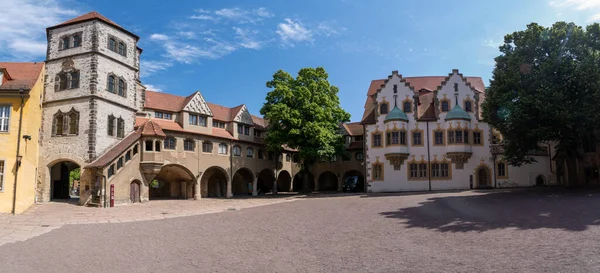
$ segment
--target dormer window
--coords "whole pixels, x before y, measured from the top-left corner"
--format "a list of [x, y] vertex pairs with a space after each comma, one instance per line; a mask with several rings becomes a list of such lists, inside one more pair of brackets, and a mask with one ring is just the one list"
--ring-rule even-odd
[[250, 126], [246, 125], [238, 124], [238, 134], [249, 135], [250, 135]]
[[155, 118], [164, 119], [172, 120], [170, 119], [172, 119], [172, 115], [171, 113], [161, 112], [157, 112], [159, 111], [155, 112]]
[[225, 123], [217, 121], [213, 121], [213, 127], [217, 128], [221, 128], [224, 129], [225, 127]]

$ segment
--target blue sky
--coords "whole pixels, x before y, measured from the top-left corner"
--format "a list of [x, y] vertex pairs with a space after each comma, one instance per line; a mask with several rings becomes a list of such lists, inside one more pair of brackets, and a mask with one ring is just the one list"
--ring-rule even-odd
[[395, 69], [405, 76], [434, 75], [446, 75], [455, 67], [467, 76], [482, 76], [487, 86], [493, 67], [493, 59], [498, 53], [497, 48], [507, 33], [525, 28], [526, 24], [533, 22], [548, 25], [562, 20], [584, 25], [600, 20], [600, 0], [526, 0], [485, 1], [477, 0], [460, 1], [348, 0], [314, 0], [292, 1], [270, 0], [242, 1], [207, 1], [17, 0], [2, 0], [3, 15], [0, 19], [0, 61], [44, 61], [46, 48], [45, 28], [90, 11], [96, 11], [142, 37], [138, 45], [144, 49], [142, 56], [142, 82], [150, 88], [185, 96], [199, 89], [208, 101], [231, 107], [246, 103], [251, 113], [258, 115], [268, 89], [265, 84], [279, 68], [295, 75], [301, 67], [323, 66], [328, 71], [331, 83], [339, 87], [341, 104], [352, 116], [353, 121], [360, 120], [370, 80], [385, 78]]

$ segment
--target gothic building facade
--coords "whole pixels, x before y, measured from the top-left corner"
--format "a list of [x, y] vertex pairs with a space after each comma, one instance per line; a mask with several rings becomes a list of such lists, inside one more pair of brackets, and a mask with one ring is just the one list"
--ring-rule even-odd
[[509, 166], [502, 158], [502, 136], [482, 120], [481, 105], [485, 98], [485, 89], [482, 79], [478, 77], [465, 77], [455, 69], [447, 76], [435, 77], [404, 77], [395, 70], [386, 80], [373, 80], [369, 89], [363, 118], [361, 122], [365, 127], [367, 176], [369, 191], [376, 192], [440, 190], [483, 188], [522, 187], [548, 183], [553, 178], [550, 155], [551, 146], [540, 146], [538, 150], [530, 152], [538, 163], [517, 167]]

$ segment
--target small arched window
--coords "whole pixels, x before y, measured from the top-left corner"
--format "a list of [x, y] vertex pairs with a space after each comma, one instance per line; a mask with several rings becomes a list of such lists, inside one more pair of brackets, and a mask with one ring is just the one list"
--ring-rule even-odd
[[233, 155], [236, 156], [241, 156], [241, 148], [238, 146], [234, 146], [233, 149]]
[[78, 125], [79, 115], [77, 112], [71, 111], [73, 112], [69, 113], [69, 134], [73, 135], [77, 135], [78, 133]]
[[120, 117], [117, 121], [117, 137], [119, 138], [123, 138], [124, 136], [124, 120], [121, 118]]
[[441, 111], [444, 112], [448, 112], [449, 110], [449, 102], [447, 101], [442, 101], [441, 104]]
[[115, 134], [115, 117], [113, 115], [109, 115], [111, 116], [108, 116], [108, 125], [107, 132], [108, 136], [114, 136]]
[[468, 100], [464, 102], [465, 111], [468, 112], [472, 112], [472, 102]]
[[405, 101], [403, 104], [403, 111], [406, 113], [411, 113], [412, 111], [412, 105], [410, 101]]
[[227, 149], [228, 151], [227, 145], [223, 143], [220, 143], [219, 146], [219, 154], [227, 154]]
[[253, 149], [252, 147], [248, 147], [247, 150], [247, 157], [248, 157], [252, 158], [253, 156]]

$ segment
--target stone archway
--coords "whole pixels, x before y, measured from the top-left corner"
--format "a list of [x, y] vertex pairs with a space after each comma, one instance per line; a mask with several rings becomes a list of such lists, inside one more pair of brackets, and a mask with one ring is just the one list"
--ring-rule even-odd
[[272, 169], [263, 169], [259, 174], [257, 181], [257, 191], [259, 194], [262, 193], [271, 192], [272, 190], [275, 179]]
[[475, 188], [483, 189], [492, 188], [491, 179], [491, 173], [489, 167], [485, 165], [480, 165], [476, 170], [475, 174], [476, 180], [476, 184]]
[[319, 175], [319, 191], [337, 191], [338, 185], [338, 178], [336, 174], [330, 171], [325, 171]]
[[226, 171], [222, 168], [218, 166], [212, 166], [204, 171], [202, 175], [201, 182], [201, 197], [215, 197], [219, 198], [222, 197], [226, 197], [227, 193], [227, 186], [228, 176]]
[[232, 193], [234, 196], [251, 195], [252, 193], [252, 186], [254, 179], [254, 175], [249, 169], [245, 168], [239, 168], [235, 173], [233, 177], [232, 184]]
[[364, 176], [362, 173], [362, 172], [355, 170], [350, 170], [345, 173], [343, 177], [342, 183], [346, 183], [346, 180], [350, 177], [355, 177], [357, 178], [356, 185], [356, 190], [359, 192], [363, 192], [365, 191]]
[[292, 184], [292, 180], [291, 176], [288, 171], [284, 170], [278, 174], [277, 181], [277, 191], [280, 192], [289, 192], [291, 189]]
[[150, 182], [150, 186], [149, 195], [150, 199], [186, 199], [194, 197], [194, 184], [196, 181], [194, 175], [184, 166], [176, 164], [170, 164], [162, 167], [158, 174], [156, 175], [155, 179]]
[[312, 173], [308, 173], [308, 188], [304, 190], [304, 185], [303, 181], [305, 172], [300, 172], [294, 176], [293, 181], [293, 191], [297, 192], [304, 191], [314, 191], [315, 187], [315, 182], [314, 177]]
[[65, 200], [79, 200], [81, 170], [80, 165], [70, 160], [63, 160], [53, 164], [53, 165], [49, 167], [50, 177], [50, 201]]

